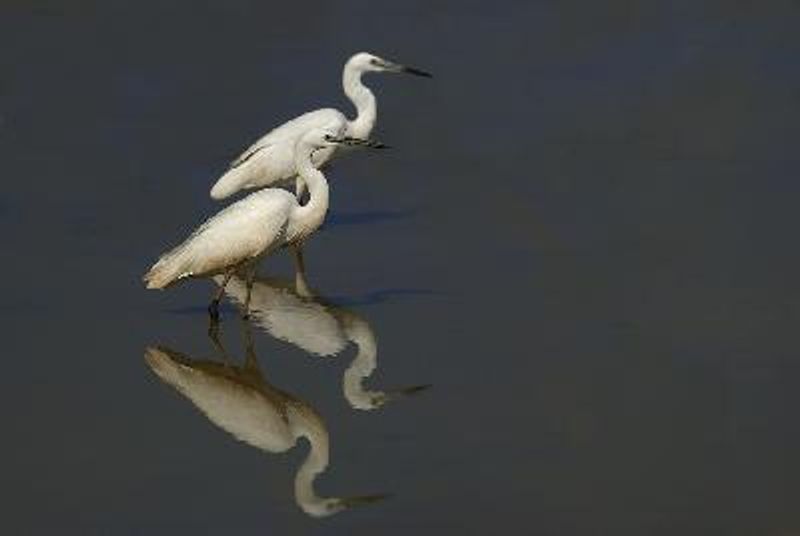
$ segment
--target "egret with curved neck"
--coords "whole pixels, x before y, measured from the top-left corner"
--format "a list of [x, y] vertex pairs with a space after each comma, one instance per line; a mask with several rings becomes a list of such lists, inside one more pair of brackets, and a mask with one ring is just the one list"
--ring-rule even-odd
[[360, 55], [355, 55], [346, 63], [343, 71], [342, 82], [344, 92], [356, 108], [356, 118], [347, 121], [347, 133], [352, 136], [361, 138], [368, 137], [375, 125], [377, 118], [377, 102], [373, 93], [362, 81], [362, 75], [367, 72], [363, 66], [368, 63], [361, 60]]
[[226, 357], [226, 363], [195, 360], [163, 346], [146, 348], [145, 361], [154, 373], [165, 383], [173, 387], [190, 401], [213, 423], [243, 442], [267, 452], [275, 453], [286, 452], [295, 446], [300, 438], [305, 438], [310, 446], [308, 455], [295, 474], [294, 485], [295, 501], [305, 513], [315, 517], [328, 516], [358, 505], [375, 502], [387, 496], [383, 494], [353, 497], [325, 497], [318, 495], [315, 489], [315, 480], [329, 465], [330, 439], [324, 422], [317, 412], [305, 402], [290, 394], [274, 387], [265, 380], [252, 347], [252, 339], [248, 338], [246, 362], [243, 367], [233, 366]]
[[[364, 146], [376, 148], [385, 147], [379, 143], [347, 137], [341, 137], [329, 129], [311, 129], [294, 142], [293, 155], [296, 168], [308, 183], [311, 195], [307, 204], [301, 205], [294, 195], [282, 189], [269, 188], [258, 191], [227, 207], [201, 225], [181, 244], [164, 254], [143, 277], [148, 289], [162, 289], [184, 279], [224, 274], [226, 283], [237, 269], [245, 269], [248, 273], [248, 283], [251, 287], [258, 260], [283, 246], [300, 244], [322, 224], [328, 209], [329, 189], [324, 175], [311, 163], [312, 156], [316, 150], [339, 145]], [[212, 300], [208, 310], [212, 320], [217, 320], [219, 304], [224, 288], [224, 283]], [[247, 314], [249, 298], [244, 309]]]
[[[396, 63], [365, 52], [354, 54], [346, 63], [343, 71], [342, 82], [344, 91], [355, 107], [358, 115], [351, 120], [338, 110], [331, 108], [319, 109], [299, 116], [270, 131], [255, 142], [231, 163], [230, 167], [216, 182], [210, 192], [211, 198], [221, 200], [244, 190], [276, 185], [288, 181], [297, 176], [298, 193], [302, 194], [304, 184], [293, 159], [293, 148], [296, 141], [311, 129], [320, 128], [331, 130], [338, 136], [365, 138], [371, 133], [377, 119], [377, 105], [375, 96], [369, 88], [362, 83], [362, 75], [372, 72], [405, 73], [427, 77], [432, 76], [421, 70]], [[317, 167], [324, 165], [338, 152], [333, 146], [315, 152], [312, 163]]]

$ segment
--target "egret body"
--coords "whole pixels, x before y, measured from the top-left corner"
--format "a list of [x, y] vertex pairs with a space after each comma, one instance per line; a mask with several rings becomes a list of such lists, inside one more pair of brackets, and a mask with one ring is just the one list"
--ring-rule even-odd
[[[252, 282], [257, 261], [282, 246], [298, 244], [313, 233], [322, 223], [327, 212], [329, 201], [329, 187], [324, 175], [311, 162], [313, 151], [340, 144], [363, 145], [380, 148], [382, 144], [349, 138], [340, 138], [330, 130], [316, 128], [304, 133], [294, 144], [295, 164], [299, 174], [308, 183], [310, 198], [306, 205], [301, 205], [294, 195], [282, 189], [274, 188], [260, 190], [225, 208], [194, 231], [187, 240], [162, 256], [143, 278], [148, 289], [162, 289], [185, 278], [207, 277], [222, 273], [228, 281], [236, 269], [245, 268], [250, 274], [248, 281]], [[208, 308], [212, 318], [217, 319], [219, 302], [224, 288], [223, 284]]]
[[[357, 114], [351, 121], [341, 112], [330, 107], [309, 112], [289, 121], [265, 134], [233, 161], [228, 171], [219, 178], [212, 188], [210, 194], [213, 199], [223, 199], [243, 190], [277, 185], [297, 177], [298, 198], [304, 192], [304, 179], [297, 168], [293, 154], [294, 143], [310, 129], [319, 128], [335, 131], [336, 135], [365, 139], [369, 136], [376, 122], [377, 112], [376, 98], [371, 90], [361, 82], [362, 75], [369, 72], [403, 72], [420, 76], [431, 77], [426, 72], [389, 61], [365, 52], [361, 52], [352, 56], [345, 64], [342, 80], [344, 91], [355, 107]], [[313, 155], [312, 162], [315, 167], [320, 167], [330, 160], [338, 149], [332, 145], [321, 149]]]

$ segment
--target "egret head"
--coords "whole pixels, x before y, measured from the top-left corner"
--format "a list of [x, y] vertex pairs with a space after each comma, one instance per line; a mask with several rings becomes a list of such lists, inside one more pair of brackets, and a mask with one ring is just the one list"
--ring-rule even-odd
[[425, 77], [433, 77], [430, 73], [411, 67], [390, 61], [366, 52], [360, 52], [351, 57], [347, 63], [346, 68], [350, 68], [360, 72], [378, 72], [405, 73]]

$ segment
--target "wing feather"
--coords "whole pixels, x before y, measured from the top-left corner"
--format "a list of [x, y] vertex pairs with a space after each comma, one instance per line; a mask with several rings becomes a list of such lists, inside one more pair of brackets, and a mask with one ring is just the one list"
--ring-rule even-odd
[[222, 272], [228, 268], [258, 257], [285, 243], [287, 223], [291, 209], [296, 202], [293, 195], [281, 189], [269, 189], [256, 192], [224, 209], [201, 225], [181, 244], [162, 256], [145, 276], [148, 288], [162, 288], [182, 278], [194, 276], [204, 276]]
[[[336, 109], [326, 108], [307, 113], [289, 121], [265, 134], [232, 161], [229, 168], [217, 181], [211, 189], [211, 197], [215, 199], [223, 199], [243, 189], [256, 188], [280, 184], [294, 177], [296, 173], [294, 162], [294, 147], [298, 138], [313, 128], [330, 128], [340, 133], [347, 129], [347, 118]], [[329, 150], [320, 153], [314, 160], [320, 165], [329, 159], [334, 152]]]

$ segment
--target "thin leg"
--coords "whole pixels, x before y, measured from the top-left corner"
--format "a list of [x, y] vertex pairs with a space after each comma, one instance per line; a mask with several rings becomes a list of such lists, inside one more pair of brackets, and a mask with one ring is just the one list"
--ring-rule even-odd
[[314, 296], [313, 292], [309, 286], [304, 273], [298, 270], [295, 276], [295, 291], [300, 297], [305, 298], [313, 298]]
[[305, 266], [304, 257], [302, 249], [302, 242], [297, 242], [291, 246], [293, 252], [296, 270], [296, 271], [301, 273], [305, 275]]
[[248, 319], [250, 314], [250, 305], [252, 290], [257, 269], [257, 262], [253, 261], [247, 270], [246, 287], [246, 297], [244, 305], [243, 316], [244, 319]]
[[298, 294], [303, 297], [311, 297], [312, 294], [310, 289], [307, 284], [304, 258], [302, 248], [302, 243], [297, 243], [291, 246], [294, 254], [296, 271], [295, 280], [295, 289]]
[[242, 331], [245, 353], [245, 368], [247, 368], [255, 371], [259, 371], [258, 361], [256, 356], [252, 332], [249, 322], [242, 322]]
[[212, 324], [219, 322], [219, 305], [224, 292], [224, 290], [235, 271], [235, 268], [231, 268], [225, 275], [224, 279], [218, 290], [215, 292], [214, 297], [208, 307], [209, 316]]
[[209, 338], [226, 365], [230, 366], [231, 362], [229, 356], [220, 339], [219, 334], [219, 323], [211, 321], [209, 325], [208, 334]]

